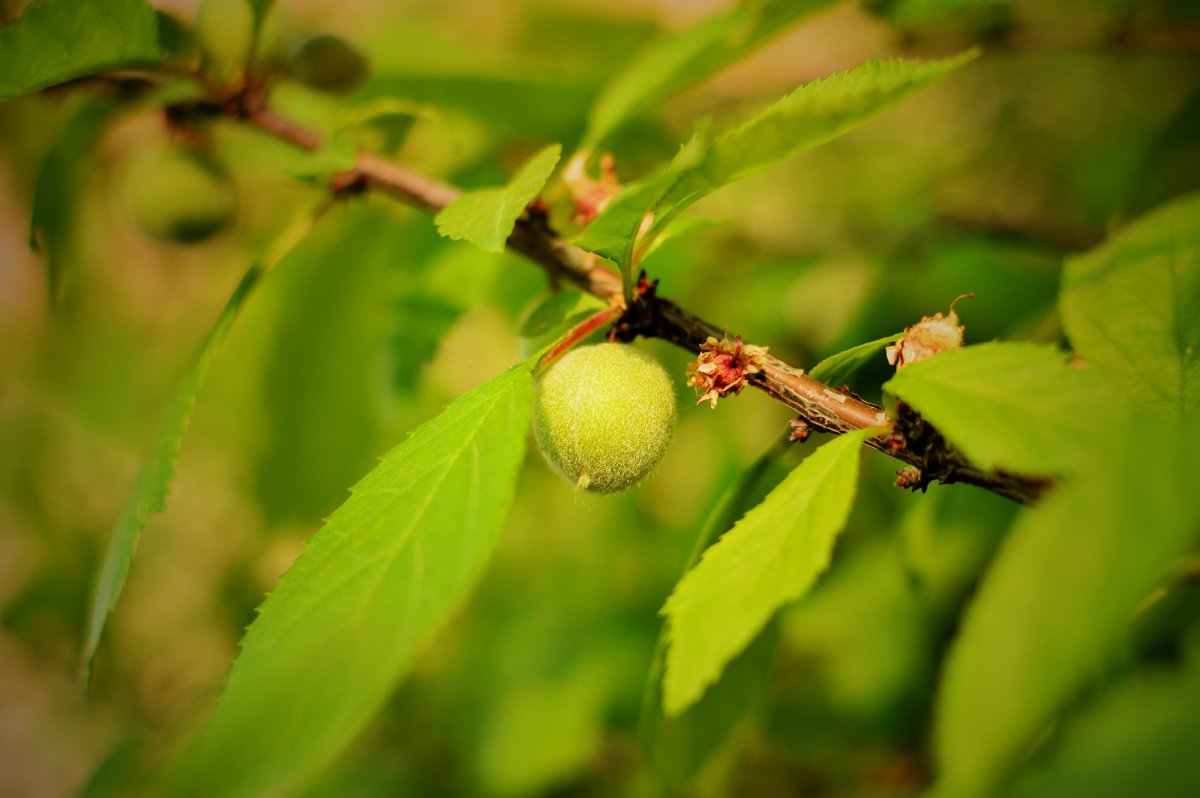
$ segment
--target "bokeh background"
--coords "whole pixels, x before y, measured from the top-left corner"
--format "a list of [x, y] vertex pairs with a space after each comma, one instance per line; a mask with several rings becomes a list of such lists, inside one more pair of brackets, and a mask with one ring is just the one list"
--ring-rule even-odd
[[[44, 158], [71, 136], [81, 98], [61, 90], [0, 104], [0, 795], [117, 794], [210, 707], [256, 604], [374, 459], [455, 396], [513, 364], [528, 348], [519, 327], [548, 288], [536, 267], [438, 238], [429, 218], [378, 197], [341, 207], [260, 287], [221, 352], [186, 437], [168, 512], [153, 518], [98, 657], [92, 691], [82, 694], [75, 673], [86, 599], [103, 545], [177, 383], [243, 270], [315, 189], [295, 176], [287, 147], [230, 124], [214, 125], [204, 142], [232, 179], [238, 206], [232, 229], [192, 247], [154, 241], [130, 222], [127, 197], [137, 166], [172, 138], [150, 105], [124, 112], [68, 167], [59, 301], [50, 302], [46, 259], [27, 246], [35, 181]], [[531, 450], [504, 535], [485, 579], [370, 728], [312, 792], [313, 796], [564, 795], [677, 794], [913, 796], [928, 785], [930, 716], [938, 665], [974, 583], [1013, 514], [1010, 504], [965, 486], [911, 494], [890, 487], [896, 462], [866, 456], [861, 494], [831, 570], [810, 598], [787, 611], [770, 633], [778, 643], [732, 734], [697, 760], [685, 741], [646, 764], [635, 735], [661, 608], [717, 495], [784, 432], [789, 413], [753, 390], [712, 409], [696, 406], [682, 375], [687, 353], [642, 341], [679, 378], [680, 422], [665, 463], [638, 489], [611, 499], [576, 493]], [[1061, 262], [1162, 200], [1200, 186], [1200, 7], [1189, 0], [876, 0], [837, 3], [713, 78], [653, 109], [611, 142], [619, 177], [631, 181], [671, 155], [701, 115], [730, 124], [809, 80], [878, 56], [942, 56], [979, 42], [983, 58], [852, 134], [719, 192], [694, 210], [719, 223], [668, 242], [645, 263], [668, 297], [798, 365], [899, 330], [972, 291], [958, 307], [971, 343], [997, 338], [1061, 341], [1055, 301]], [[281, 1], [266, 32], [265, 58], [281, 60], [306, 35], [331, 31], [357, 44], [370, 60], [370, 75], [353, 100], [402, 97], [414, 115], [394, 156], [415, 168], [466, 187], [496, 185], [545, 143], [578, 141], [592, 99], [638, 47], [727, 6], [710, 0]], [[250, 18], [242, 0], [155, 3], [197, 28], [221, 65], [239, 62]], [[283, 79], [273, 95], [280, 108], [321, 128], [336, 101]], [[882, 359], [851, 386], [874, 401], [887, 368]], [[2, 0], [0, 22], [12, 21], [25, 3]]]

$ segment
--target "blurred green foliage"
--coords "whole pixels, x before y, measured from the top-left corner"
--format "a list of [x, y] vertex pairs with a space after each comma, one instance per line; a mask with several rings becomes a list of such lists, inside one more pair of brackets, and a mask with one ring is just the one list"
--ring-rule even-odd
[[[90, 589], [115, 520], [196, 351], [245, 271], [314, 194], [313, 180], [348, 164], [348, 142], [374, 142], [409, 167], [470, 189], [501, 186], [546, 144], [602, 140], [627, 184], [671, 159], [702, 116], [730, 129], [804, 83], [876, 57], [938, 58], [980, 45], [982, 57], [856, 131], [703, 198], [692, 216], [723, 221], [665, 238], [642, 262], [668, 297], [800, 366], [894, 333], [973, 291], [958, 307], [970, 345], [995, 340], [1072, 345], [1138, 392], [1154, 393], [1122, 359], [1122, 336], [1181, 296], [1175, 315], [1156, 315], [1154, 375], [1178, 380], [1186, 414], [1195, 370], [1195, 286], [1170, 276], [1196, 274], [1196, 199], [1165, 203], [1200, 188], [1200, 13], [1185, 0], [867, 0], [862, 3], [717, 3], [710, 18], [686, 2], [617, 7], [587, 0], [291, 3], [164, 3], [157, 25], [222, 80], [237, 79], [260, 19], [259, 66], [274, 71], [306, 37], [332, 32], [362, 50], [369, 66], [363, 86], [337, 99], [279, 77], [270, 97], [275, 108], [330, 137], [331, 146], [305, 160], [280, 143], [220, 120], [167, 128], [159, 106], [190, 96], [191, 87], [122, 92], [104, 84], [49, 90], [0, 103], [0, 795], [156, 795], [152, 773], [208, 716], [254, 610], [374, 460], [457, 397], [526, 358], [578, 304], [546, 310], [547, 278], [527, 262], [438, 237], [432, 220], [374, 195], [339, 206], [254, 290], [200, 393], [165, 513], [151, 518], [84, 695], [75, 682]], [[1044, 458], [1086, 474], [1037, 515], [971, 487], [936, 485], [913, 495], [890, 486], [898, 463], [864, 450], [854, 505], [829, 569], [810, 594], [778, 615], [701, 702], [677, 718], [658, 717], [660, 611], [696, 545], [726, 531], [815, 447], [815, 441], [757, 461], [787, 429], [788, 412], [756, 391], [700, 408], [683, 378], [688, 354], [657, 341], [637, 343], [676, 375], [681, 421], [663, 465], [636, 490], [606, 499], [574, 492], [537, 457], [526, 458], [497, 547], [476, 591], [425, 648], [384, 708], [304, 794], [316, 796], [755, 795], [897, 796], [962, 793], [999, 772], [998, 795], [1193, 795], [1198, 623], [1193, 468], [1184, 435], [1135, 419], [1099, 428], [1081, 456], [1077, 434], [1044, 437]], [[119, 190], [142, 154], [179, 138], [212, 154], [233, 177], [238, 209], [234, 229], [191, 247], [147, 239], [127, 215]], [[626, 105], [636, 113], [613, 124], [592, 106], [632, 56], [682, 30], [704, 42], [712, 18], [753, 21], [706, 56], [675, 59], [685, 73]], [[0, 94], [156, 56], [143, 13], [117, 59], [80, 47], [67, 61], [0, 45]], [[875, 402], [892, 372], [881, 352], [844, 378], [852, 390]], [[1084, 281], [1119, 267], [1121, 314], [1090, 319], [1080, 308], [1113, 299]], [[64, 20], [62, 0], [0, 3], [0, 24], [13, 25], [23, 11]], [[1081, 421], [1052, 394], [1039, 393], [1054, 418]], [[1031, 730], [1029, 746], [1012, 751], [1004, 729]], [[565, 189], [552, 179], [545, 196], [562, 204]], [[27, 249], [31, 218], [41, 255]]]

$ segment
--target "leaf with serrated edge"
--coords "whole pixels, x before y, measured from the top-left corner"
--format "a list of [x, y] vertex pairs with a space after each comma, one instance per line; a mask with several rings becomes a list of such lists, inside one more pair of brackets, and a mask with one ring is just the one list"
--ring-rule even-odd
[[882, 388], [912, 406], [978, 467], [1023, 473], [1053, 475], [1070, 473], [1088, 464], [1095, 455], [1095, 439], [1102, 439], [1123, 423], [1124, 412], [1106, 383], [1095, 374], [1068, 365], [1066, 353], [1046, 345], [1007, 342], [981, 344], [951, 350], [901, 368]]
[[1200, 529], [1200, 498], [1195, 490], [1195, 443], [1173, 430], [1149, 423], [1111, 435], [1094, 445], [1094, 466], [1056, 489], [1040, 506], [1025, 511], [1004, 543], [966, 615], [947, 662], [938, 696], [935, 748], [939, 765], [939, 795], [967, 796], [987, 792], [1027, 752], [1055, 716], [1119, 652], [1123, 635], [1139, 604], [1198, 541]]
[[[778, 637], [770, 626], [728, 664], [719, 682], [685, 712], [673, 718], [662, 718], [662, 677], [668, 643], [668, 630], [665, 622], [659, 634], [644, 690], [639, 725], [639, 736], [648, 762], [664, 791], [669, 794], [686, 792], [707, 761], [729, 741], [735, 729], [766, 693], [768, 672], [772, 663]], [[757, 504], [786, 477], [788, 472], [780, 457], [791, 444], [785, 439], [774, 445], [729, 485], [712, 508], [699, 531], [684, 571], [690, 570], [709, 546], [747, 511]]]
[[518, 218], [523, 214], [528, 204], [536, 198], [549, 178], [561, 155], [561, 145], [555, 144], [544, 148], [526, 162], [511, 182], [503, 188], [478, 190], [467, 192], [439, 212], [435, 220], [440, 234], [455, 240], [467, 240], [490, 252], [498, 253], [502, 252]]
[[1060, 306], [1066, 331], [1075, 350], [1094, 367], [1105, 370], [1154, 410], [1165, 407], [1187, 415], [1200, 409], [1200, 194], [1165, 205], [1132, 224], [1102, 246], [1085, 255], [1068, 260], [1064, 272]]
[[977, 56], [974, 50], [952, 58], [925, 62], [900, 59], [873, 62], [803, 85], [745, 123], [709, 141], [697, 136], [685, 148], [686, 164], [678, 157], [670, 164], [624, 189], [590, 225], [576, 244], [620, 263], [620, 253], [628, 250], [648, 213], [655, 216], [647, 240], [662, 232], [680, 212], [709, 193], [733, 181], [836, 138], [873, 118], [915, 91], [956, 70]]
[[460, 397], [389, 453], [354, 488], [269, 595], [246, 634], [212, 722], [173, 775], [182, 784], [203, 785], [205, 794], [228, 796], [296, 793], [353, 738], [385, 701], [421, 647], [456, 608], [479, 577], [494, 546], [512, 497], [528, 431], [532, 391], [530, 363], [524, 363]]
[[760, 505], [752, 510], [704, 554], [699, 564], [682, 579], [662, 610], [668, 619], [670, 640], [663, 689], [663, 707], [673, 717], [691, 706], [718, 677], [727, 663], [751, 642], [778, 609], [805, 594], [830, 562], [835, 541], [846, 522], [855, 492], [862, 443], [874, 430], [858, 430], [827, 442], [801, 463]]
[[201, 347], [176, 396], [141, 468], [112, 533], [96, 578], [89, 606], [83, 645], [81, 651], [81, 669], [86, 680], [108, 616], [115, 607], [124, 585], [143, 529], [150, 515], [162, 512], [165, 508], [183, 437], [188, 427], [197, 396], [213, 362], [247, 298], [266, 273], [281, 261], [309, 232], [326, 205], [323, 201], [313, 210], [304, 210], [273, 243], [265, 255], [245, 273]]
[[0, 101], [113, 67], [159, 60], [158, 22], [152, 7], [144, 0], [34, 0], [15, 23], [0, 29]]
[[655, 229], [665, 226], [678, 212], [716, 189], [845, 134], [891, 107], [912, 93], [951, 73], [978, 56], [978, 51], [971, 50], [950, 58], [932, 61], [897, 59], [870, 62], [804, 85], [739, 126], [718, 136], [698, 164], [678, 181], [658, 205]]

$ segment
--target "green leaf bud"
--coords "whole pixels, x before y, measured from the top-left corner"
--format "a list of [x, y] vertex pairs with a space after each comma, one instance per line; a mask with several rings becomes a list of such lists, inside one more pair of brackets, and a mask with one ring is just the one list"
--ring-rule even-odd
[[615, 493], [631, 487], [645, 477], [661, 459], [670, 441], [676, 417], [675, 393], [669, 375], [655, 359], [629, 346], [611, 342], [575, 348], [547, 370], [536, 387], [533, 419], [536, 438], [546, 459], [560, 474], [580, 488], [599, 493]]

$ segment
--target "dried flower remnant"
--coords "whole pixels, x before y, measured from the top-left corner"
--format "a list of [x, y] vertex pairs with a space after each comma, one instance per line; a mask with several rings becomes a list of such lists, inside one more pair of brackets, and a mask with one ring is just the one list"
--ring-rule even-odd
[[915, 466], [909, 465], [899, 470], [896, 477], [895, 484], [898, 487], [914, 490], [925, 487], [921, 469]]
[[809, 438], [812, 432], [812, 427], [808, 422], [798, 417], [789, 421], [789, 442], [804, 442]]
[[904, 337], [893, 345], [887, 347], [886, 353], [889, 364], [899, 369], [906, 365], [926, 359], [946, 350], [962, 347], [964, 327], [960, 323], [953, 306], [960, 300], [966, 298], [973, 298], [973, 293], [958, 296], [951, 304], [949, 312], [945, 317], [939, 312], [932, 316], [923, 317], [919, 323], [906, 329]]
[[701, 352], [695, 360], [688, 364], [686, 371], [688, 385], [693, 386], [700, 394], [697, 404], [708, 401], [713, 409], [721, 396], [740, 393], [747, 383], [747, 377], [762, 371], [762, 356], [766, 354], [768, 348], [744, 344], [740, 336], [731, 341], [726, 338], [719, 341], [711, 335], [701, 347]]
[[573, 220], [580, 225], [585, 225], [602, 212], [612, 198], [619, 193], [622, 187], [616, 175], [615, 161], [611, 153], [605, 153], [599, 160], [600, 174], [599, 181], [591, 177], [585, 171], [587, 153], [581, 153], [570, 160], [563, 174], [563, 180], [571, 194], [571, 200], [575, 210]]

